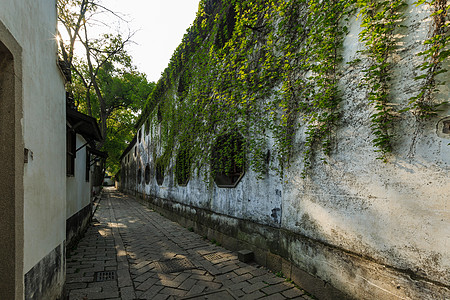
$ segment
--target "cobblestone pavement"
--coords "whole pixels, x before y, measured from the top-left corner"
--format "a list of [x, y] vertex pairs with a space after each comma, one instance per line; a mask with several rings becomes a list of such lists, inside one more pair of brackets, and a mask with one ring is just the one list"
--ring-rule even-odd
[[313, 299], [292, 284], [261, 267], [255, 264], [248, 264], [240, 262], [235, 254], [204, 239], [197, 234], [165, 218], [131, 198], [111, 189], [106, 189], [96, 212], [93, 223], [75, 249], [68, 252], [67, 263], [66, 293], [69, 300], [103, 299], [225, 299]]

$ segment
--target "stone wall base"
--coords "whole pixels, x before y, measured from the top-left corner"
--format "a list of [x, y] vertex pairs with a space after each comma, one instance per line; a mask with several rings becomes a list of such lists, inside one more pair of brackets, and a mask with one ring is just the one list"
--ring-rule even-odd
[[53, 250], [30, 270], [25, 275], [24, 282], [25, 280], [25, 299], [41, 300], [56, 299], [61, 299], [62, 295], [65, 278], [65, 246], [63, 242]]

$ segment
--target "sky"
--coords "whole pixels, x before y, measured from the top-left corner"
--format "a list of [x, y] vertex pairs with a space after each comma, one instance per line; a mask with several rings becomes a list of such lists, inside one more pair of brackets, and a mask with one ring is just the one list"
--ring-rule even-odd
[[[146, 74], [149, 81], [157, 82], [165, 68], [167, 67], [173, 53], [182, 40], [183, 36], [194, 21], [200, 0], [105, 0], [101, 2], [110, 9], [116, 12], [123, 14], [125, 19], [129, 20], [129, 26], [132, 31], [137, 31], [132, 39], [134, 43], [128, 45], [127, 49], [133, 60], [133, 64], [137, 67], [139, 71]], [[125, 30], [125, 26], [122, 24], [120, 29]]]

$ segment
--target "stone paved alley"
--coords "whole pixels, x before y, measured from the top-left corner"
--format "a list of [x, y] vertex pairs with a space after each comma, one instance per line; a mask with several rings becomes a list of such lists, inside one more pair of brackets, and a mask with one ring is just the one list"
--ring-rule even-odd
[[66, 295], [69, 300], [102, 299], [254, 299], [313, 299], [302, 290], [258, 265], [239, 262], [237, 255], [215, 244], [165, 218], [131, 198], [112, 189], [105, 189], [104, 193], [95, 213], [93, 223], [75, 249], [67, 252], [67, 264]]

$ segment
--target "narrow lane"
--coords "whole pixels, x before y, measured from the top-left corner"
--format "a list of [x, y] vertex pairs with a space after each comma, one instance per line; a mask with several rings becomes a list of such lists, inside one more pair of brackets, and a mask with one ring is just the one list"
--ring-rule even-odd
[[92, 224], [76, 248], [68, 251], [67, 266], [66, 293], [71, 300], [100, 299], [271, 299], [313, 299], [291, 283], [255, 264], [247, 264], [239, 261], [236, 254], [212, 243], [193, 232], [165, 218], [131, 198], [112, 189], [105, 189]]

